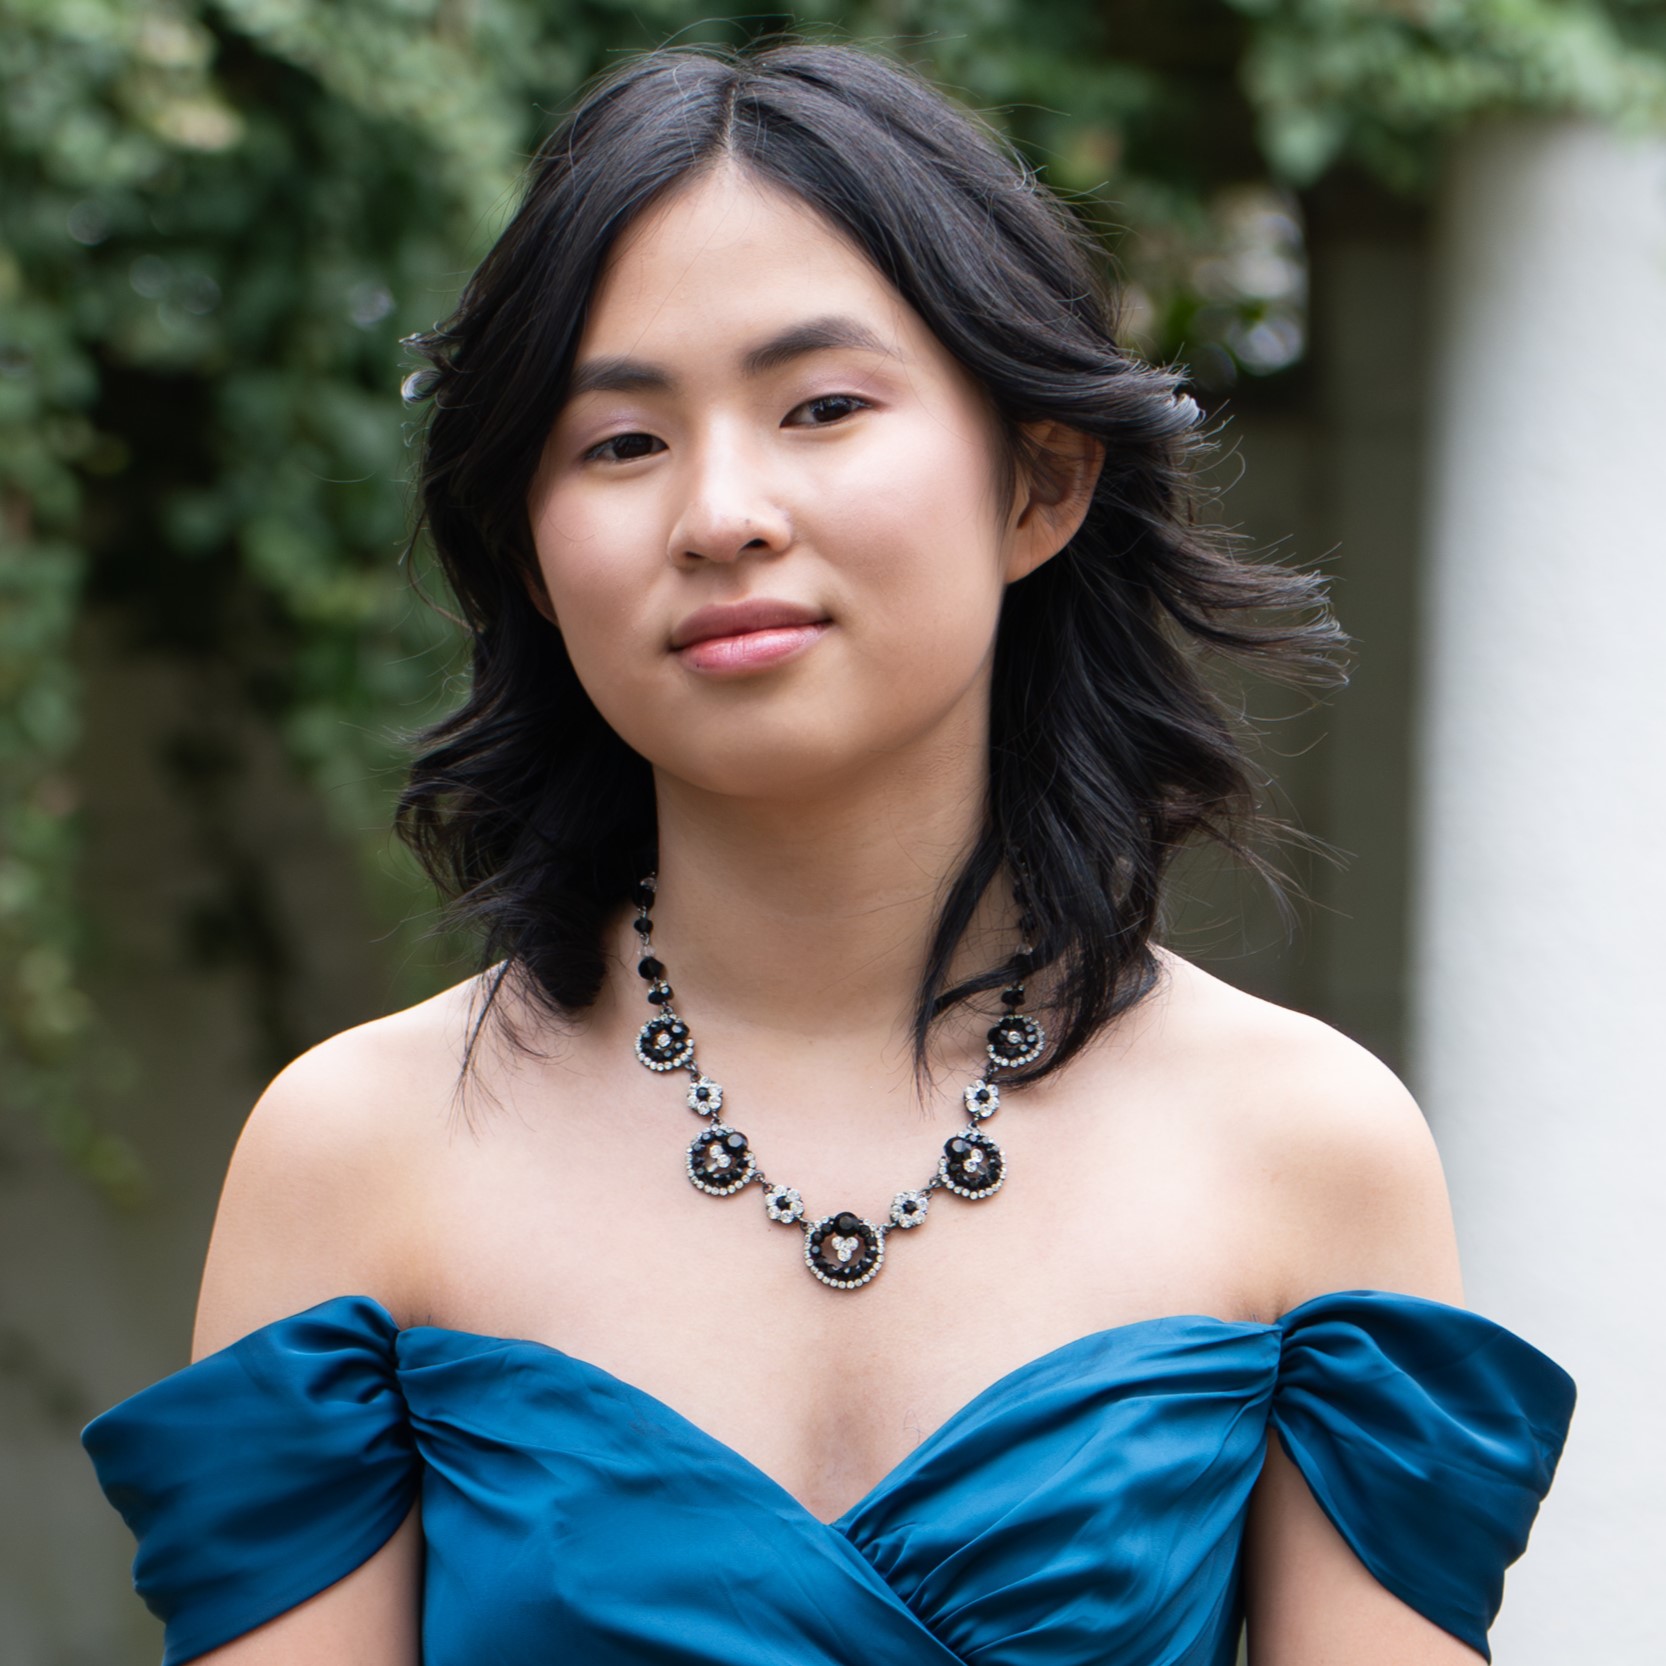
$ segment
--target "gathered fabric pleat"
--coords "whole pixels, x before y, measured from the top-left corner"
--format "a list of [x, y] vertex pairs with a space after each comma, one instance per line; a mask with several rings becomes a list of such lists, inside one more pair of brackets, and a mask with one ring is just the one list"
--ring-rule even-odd
[[1327, 1514], [1370, 1572], [1398, 1597], [1490, 1659], [1485, 1635], [1501, 1606], [1505, 1568], [1520, 1556], [1560, 1457], [1574, 1405], [1575, 1387], [1567, 1373], [1520, 1337], [1477, 1314], [1436, 1302], [1364, 1291], [1323, 1297], [1293, 1310], [1281, 1321], [1285, 1338], [1271, 1416], [1279, 1437]]
[[394, 1363], [395, 1326], [386, 1311], [367, 1297], [345, 1297], [268, 1325], [154, 1384], [87, 1424], [81, 1437], [107, 1496], [135, 1535], [134, 1587], [166, 1625], [164, 1666], [180, 1666], [313, 1596], [357, 1567], [390, 1538], [417, 1497], [420, 1466]]

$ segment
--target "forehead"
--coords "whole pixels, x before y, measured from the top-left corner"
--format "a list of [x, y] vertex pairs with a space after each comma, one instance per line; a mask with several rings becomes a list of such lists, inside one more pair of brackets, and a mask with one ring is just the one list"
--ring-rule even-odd
[[930, 332], [901, 296], [850, 240], [801, 199], [734, 166], [720, 166], [679, 187], [632, 222], [609, 253], [587, 311], [579, 354], [630, 354], [665, 361], [702, 353], [808, 315], [851, 314], [900, 350], [919, 349]]

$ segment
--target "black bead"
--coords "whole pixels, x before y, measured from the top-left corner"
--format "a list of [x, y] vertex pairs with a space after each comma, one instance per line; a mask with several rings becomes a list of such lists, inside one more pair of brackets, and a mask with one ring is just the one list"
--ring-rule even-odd
[[962, 1137], [954, 1137], [948, 1143], [948, 1150], [952, 1157], [961, 1158], [970, 1153], [973, 1148], [971, 1143]]
[[1027, 938], [1034, 933], [1037, 923], [1033, 915], [1026, 912], [1020, 916], [1018, 923], [1018, 930]]
[[842, 1236], [849, 1236], [857, 1231], [861, 1223], [860, 1218], [849, 1212], [842, 1212], [836, 1218], [834, 1224], [834, 1230]]
[[672, 1000], [673, 992], [671, 986], [665, 983], [656, 983], [647, 991], [647, 1000], [658, 1007], [667, 1004]]
[[1011, 963], [1015, 977], [1022, 979], [1034, 971], [1034, 959], [1033, 952], [1026, 948], [1018, 951], [1013, 955]]
[[663, 977], [665, 969], [661, 962], [655, 957], [647, 956], [638, 962], [637, 970], [640, 976], [650, 981], [657, 980]]
[[1016, 1009], [1024, 1005], [1026, 1000], [1026, 994], [1022, 985], [1015, 985], [1004, 990], [1001, 997], [1003, 1004], [1010, 1009]]
[[655, 894], [653, 888], [645, 884], [638, 884], [634, 889], [635, 905], [644, 912], [650, 910], [653, 904]]
[[639, 935], [645, 938], [651, 935], [652, 927], [652, 921], [644, 915], [636, 918], [633, 922], [633, 927]]
[[723, 1142], [732, 1152], [739, 1153], [744, 1152], [747, 1148], [747, 1141], [745, 1136], [737, 1131], [724, 1137]]

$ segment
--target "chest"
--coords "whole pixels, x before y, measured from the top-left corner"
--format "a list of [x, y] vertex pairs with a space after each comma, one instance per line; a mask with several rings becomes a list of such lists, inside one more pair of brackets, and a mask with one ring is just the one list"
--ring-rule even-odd
[[[769, 1219], [760, 1184], [717, 1198], [689, 1183], [686, 1150], [707, 1123], [684, 1105], [687, 1077], [662, 1078], [578, 1048], [555, 1070], [524, 1070], [498, 1105], [478, 1105], [474, 1132], [455, 1130], [433, 1145], [413, 1209], [410, 1322], [544, 1343], [632, 1385], [754, 1465], [823, 1522], [837, 1518], [984, 1389], [1050, 1350], [1109, 1327], [1168, 1313], [1263, 1318], [1251, 1222], [1190, 1119], [1118, 1095], [1115, 1067], [1090, 1061], [1070, 1079], [1012, 1091], [984, 1128], [1005, 1159], [1001, 1189], [975, 1201], [935, 1188], [922, 1225], [888, 1232], [879, 1273], [860, 1289], [830, 1290], [806, 1270], [802, 1228]], [[955, 1097], [934, 1113], [907, 1099], [842, 1107], [836, 1095], [811, 1103], [801, 1089], [742, 1074], [727, 1085], [721, 1121], [744, 1131], [767, 1178], [798, 1188], [812, 1220], [844, 1210], [885, 1222], [895, 1193], [920, 1189], [966, 1119]]]

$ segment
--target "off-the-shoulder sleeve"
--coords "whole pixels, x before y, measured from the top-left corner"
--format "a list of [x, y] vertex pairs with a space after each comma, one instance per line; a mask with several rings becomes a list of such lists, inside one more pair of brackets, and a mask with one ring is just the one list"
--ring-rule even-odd
[[165, 1624], [164, 1666], [179, 1666], [271, 1619], [345, 1576], [382, 1546], [404, 1518], [416, 1493], [416, 1468], [411, 1435], [394, 1365], [395, 1323], [383, 1307], [367, 1297], [347, 1295], [267, 1325], [124, 1400], [86, 1425], [81, 1437], [103, 1489], [139, 1541], [133, 1568], [135, 1588]]
[[1501, 1604], [1505, 1570], [1521, 1553], [1562, 1451], [1576, 1396], [1573, 1381], [1557, 1364], [1516, 1335], [1478, 1314], [1434, 1301], [1374, 1291], [1350, 1291], [1319, 1297], [1284, 1315], [1281, 1361], [1271, 1416], [1285, 1449], [1335, 1526], [1380, 1584], [1490, 1660], [1486, 1634]]

